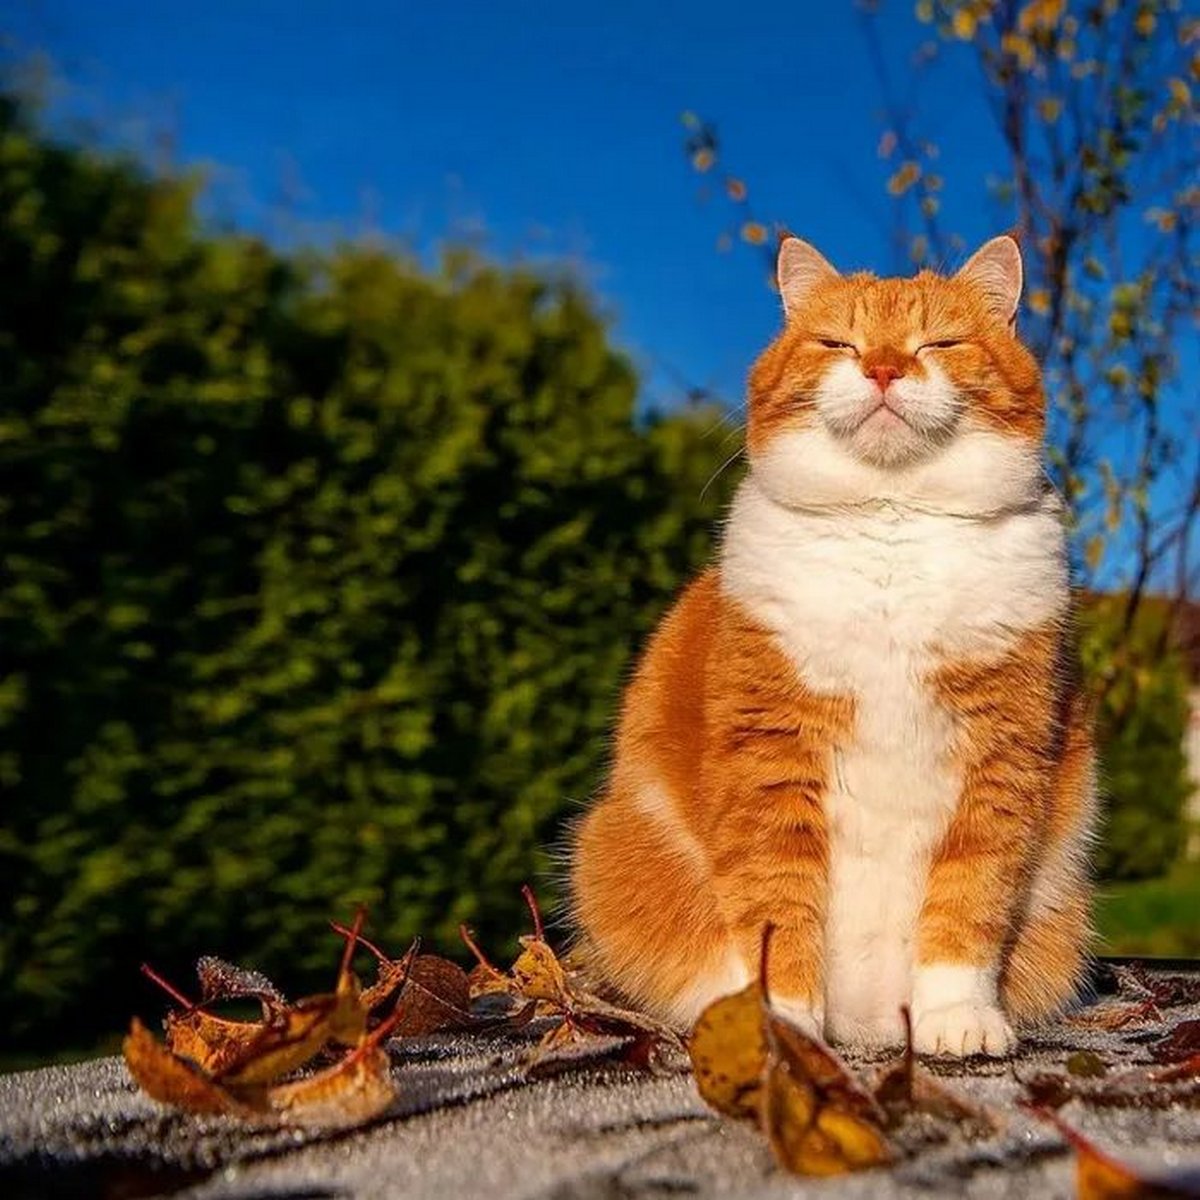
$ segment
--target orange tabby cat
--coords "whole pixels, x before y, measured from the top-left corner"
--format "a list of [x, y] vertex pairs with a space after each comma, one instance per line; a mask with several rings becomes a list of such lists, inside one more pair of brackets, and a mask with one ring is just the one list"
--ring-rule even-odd
[[781, 246], [778, 271], [787, 324], [749, 376], [748, 474], [732, 506], [716, 564], [685, 589], [652, 638], [624, 698], [611, 778], [576, 831], [570, 863], [574, 916], [595, 969], [635, 1003], [682, 1025], [754, 976], [764, 924], [774, 924], [769, 985], [777, 1006], [805, 1028], [845, 1042], [886, 1045], [902, 1038], [901, 1005], [911, 1005], [918, 1051], [1003, 1055], [1013, 1043], [1012, 1026], [1053, 1013], [1075, 993], [1089, 940], [1086, 852], [1095, 816], [1092, 733], [1071, 665], [1067, 564], [1061, 506], [1042, 475], [1044, 399], [1038, 366], [1013, 331], [1023, 272], [1015, 240], [992, 239], [955, 275], [891, 279], [839, 274], [808, 244], [790, 237]]

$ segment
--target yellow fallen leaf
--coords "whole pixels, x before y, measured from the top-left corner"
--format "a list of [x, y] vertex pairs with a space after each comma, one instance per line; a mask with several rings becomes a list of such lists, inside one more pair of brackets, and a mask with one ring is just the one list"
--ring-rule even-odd
[[690, 1036], [689, 1049], [698, 1088], [703, 1099], [718, 1111], [735, 1118], [758, 1120], [767, 1052], [761, 995], [757, 984], [752, 984], [742, 991], [716, 1001], [701, 1014]]

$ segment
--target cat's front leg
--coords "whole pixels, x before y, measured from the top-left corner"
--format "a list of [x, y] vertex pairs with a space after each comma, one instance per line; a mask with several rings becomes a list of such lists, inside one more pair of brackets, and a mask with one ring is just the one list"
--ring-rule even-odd
[[729, 872], [717, 871], [713, 883], [738, 955], [753, 977], [761, 976], [764, 951], [766, 988], [772, 1010], [812, 1037], [822, 1037], [825, 1024], [822, 897], [824, 884], [824, 864], [821, 849], [808, 844], [809, 837], [802, 830], [783, 840], [791, 842], [793, 853], [781, 858], [776, 848], [742, 846]]
[[771, 927], [765, 975], [773, 1008], [812, 1034], [823, 1033], [825, 994], [824, 938], [828, 899], [829, 847], [824, 802], [829, 785], [833, 748], [846, 738], [853, 722], [854, 703], [847, 697], [817, 693], [804, 685], [770, 633], [751, 620], [736, 604], [728, 603], [709, 660], [707, 736], [701, 778], [704, 835], [717, 904], [734, 947], [753, 976], [759, 973], [765, 929]]
[[768, 762], [744, 746], [740, 751], [710, 766], [709, 778], [720, 779], [719, 819], [714, 826], [712, 880], [717, 902], [737, 953], [753, 978], [763, 973], [772, 1008], [811, 1036], [822, 1036], [825, 1018], [824, 930], [828, 891], [828, 842], [820, 790], [811, 776], [773, 755]]
[[959, 718], [962, 787], [956, 811], [932, 861], [919, 920], [912, 1006], [915, 1050], [930, 1054], [1003, 1056], [1013, 1048], [1016, 1039], [1000, 1001], [1000, 978], [1004, 956], [1027, 885], [1036, 839], [1043, 828], [1048, 805], [1052, 735], [1056, 698], [1054, 630], [1030, 633], [1001, 661], [983, 665], [961, 664], [943, 670], [937, 681], [944, 702]]
[[941, 962], [918, 966], [914, 980], [913, 1009], [914, 1016], [913, 1043], [918, 1053], [962, 1057], [976, 1055], [1000, 1057], [1009, 1053], [1017, 1041], [999, 1002], [996, 972], [988, 966]]

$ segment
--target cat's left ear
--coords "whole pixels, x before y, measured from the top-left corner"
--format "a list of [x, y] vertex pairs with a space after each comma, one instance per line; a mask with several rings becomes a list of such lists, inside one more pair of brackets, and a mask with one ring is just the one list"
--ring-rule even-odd
[[792, 317], [814, 285], [826, 279], [837, 278], [838, 272], [813, 246], [797, 237], [787, 234], [781, 240], [778, 250], [776, 273], [778, 289], [783, 302], [786, 316]]
[[1019, 247], [1015, 238], [1010, 235], [1003, 235], [991, 239], [975, 252], [955, 277], [971, 283], [983, 292], [990, 310], [1011, 327], [1015, 322], [1023, 284], [1023, 266]]

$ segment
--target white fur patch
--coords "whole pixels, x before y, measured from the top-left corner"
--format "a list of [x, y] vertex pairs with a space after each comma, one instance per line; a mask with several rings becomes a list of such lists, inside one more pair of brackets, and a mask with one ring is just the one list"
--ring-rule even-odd
[[731, 945], [723, 962], [715, 969], [696, 976], [688, 989], [675, 997], [668, 1018], [681, 1028], [690, 1028], [704, 1010], [717, 999], [743, 990], [751, 981], [752, 974]]
[[733, 505], [723, 545], [721, 575], [724, 592], [771, 632], [810, 689], [856, 697], [857, 723], [851, 743], [831, 753], [826, 811], [830, 838], [830, 890], [825, 939], [827, 1028], [833, 1037], [869, 1043], [899, 1040], [899, 1006], [912, 1001], [914, 943], [929, 859], [957, 804], [961, 781], [952, 757], [953, 723], [926, 686], [927, 675], [948, 659], [999, 657], [1025, 632], [1062, 616], [1068, 599], [1064, 536], [1057, 500], [1041, 494], [1039, 477], [1010, 439], [964, 432], [939, 458], [909, 472], [884, 471], [832, 458], [827, 433], [807, 429], [780, 435], [755, 462]]
[[667, 833], [672, 846], [683, 852], [694, 865], [708, 870], [709, 860], [699, 840], [679, 814], [671, 795], [662, 784], [651, 780], [642, 780], [630, 788], [630, 793], [638, 810]]
[[1015, 1039], [999, 1004], [996, 968], [951, 964], [932, 964], [918, 968], [915, 974], [912, 1005], [915, 1049], [922, 1053], [964, 1056], [975, 1054], [1004, 1055], [1011, 1047]]
[[996, 1006], [998, 999], [998, 973], [995, 968], [956, 964], [939, 963], [922, 966], [915, 971], [912, 1002], [917, 1017], [930, 1010], [962, 1003]]

